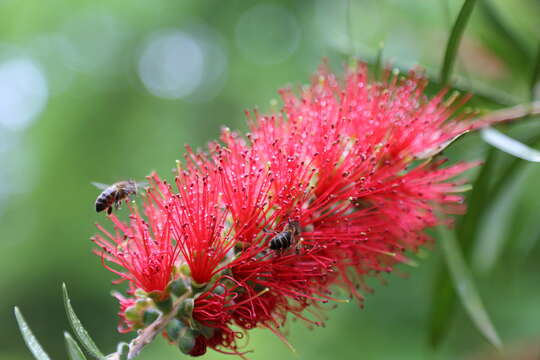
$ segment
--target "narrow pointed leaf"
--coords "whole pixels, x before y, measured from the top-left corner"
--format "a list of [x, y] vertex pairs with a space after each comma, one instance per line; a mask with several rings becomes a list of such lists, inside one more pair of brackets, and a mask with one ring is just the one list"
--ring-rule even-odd
[[100, 359], [104, 357], [103, 353], [99, 350], [97, 346], [83, 326], [75, 313], [71, 305], [66, 286], [64, 283], [62, 287], [65, 308], [68, 318], [70, 324], [76, 336], [79, 340], [85, 349], [89, 354], [98, 359]]
[[[479, 222], [481, 218], [482, 211], [489, 200], [489, 182], [492, 176], [495, 163], [495, 149], [489, 149], [485, 162], [480, 171], [473, 185], [473, 189], [468, 198], [468, 208], [467, 212], [458, 225], [457, 229], [459, 246], [466, 260], [469, 261], [475, 240]], [[456, 293], [452, 285], [452, 281], [448, 268], [441, 263], [438, 267], [432, 288], [432, 296], [429, 323], [429, 343], [433, 348], [437, 348], [447, 335], [457, 307], [457, 298]]]
[[437, 348], [447, 335], [450, 328], [451, 322], [455, 312], [456, 304], [456, 295], [450, 278], [448, 274], [448, 269], [443, 263], [439, 263], [436, 272], [433, 285], [429, 318], [429, 328], [428, 337], [429, 345], [433, 348]]
[[533, 101], [536, 99], [537, 84], [540, 82], [540, 45], [539, 43], [536, 56], [534, 60], [533, 69], [531, 77], [529, 89], [530, 95], [530, 100]]
[[[496, 182], [493, 186], [490, 192], [490, 196], [494, 201], [499, 198], [508, 186], [514, 182], [514, 178], [522, 172], [527, 162], [522, 161], [520, 158], [513, 158], [511, 162], [500, 172], [505, 175], [498, 178]], [[526, 146], [531, 146], [538, 147], [540, 144], [540, 134], [536, 134], [524, 142], [528, 145]]]
[[486, 128], [481, 131], [481, 135], [484, 141], [502, 151], [521, 159], [533, 162], [540, 162], [540, 151], [532, 148], [492, 128]]
[[469, 269], [466, 264], [453, 231], [451, 231], [444, 226], [438, 226], [438, 232], [441, 240], [444, 256], [448, 266], [455, 289], [468, 315], [477, 328], [486, 339], [495, 347], [499, 349], [502, 347], [501, 341], [484, 307], [483, 303], [475, 286]]
[[453, 27], [447, 43], [443, 63], [441, 70], [440, 77], [441, 85], [445, 87], [448, 83], [454, 66], [458, 51], [460, 42], [462, 36], [476, 2], [476, 0], [465, 0], [456, 20]]
[[70, 360], [87, 360], [84, 354], [79, 346], [75, 340], [73, 339], [69, 333], [65, 332], [64, 335], [66, 343], [66, 347]]
[[474, 251], [472, 253], [471, 266], [475, 274], [486, 275], [490, 273], [494, 268], [496, 263], [503, 255], [510, 240], [515, 240], [518, 233], [523, 227], [515, 228], [513, 226], [515, 217], [518, 213], [520, 199], [520, 195], [523, 191], [523, 183], [526, 173], [522, 171], [518, 174], [513, 176], [513, 181], [505, 187], [504, 191], [496, 198], [491, 200], [489, 205], [486, 210], [486, 215], [482, 217], [478, 226], [479, 230], [476, 238]]
[[[475, 245], [475, 252], [481, 251], [485, 246], [475, 243], [478, 241], [490, 241], [484, 236], [476, 240], [483, 219], [491, 218], [494, 210], [498, 203], [504, 206], [504, 200], [509, 192], [513, 192], [515, 185], [523, 174], [525, 170], [530, 163], [519, 158], [514, 157], [499, 173], [504, 175], [498, 177], [493, 185], [489, 189], [486, 181], [483, 186], [478, 183], [480, 179], [475, 183], [473, 193], [477, 190], [484, 189], [483, 200], [477, 205], [473, 195], [468, 202], [470, 208], [465, 216], [468, 222], [466, 233], [462, 231], [465, 226], [460, 226], [458, 233], [458, 237], [464, 252], [468, 260], [472, 259], [472, 267], [485, 273], [489, 273], [497, 263], [499, 257], [495, 257], [489, 264], [490, 265], [475, 263], [481, 257], [477, 254], [470, 257], [471, 251], [465, 248], [466, 244]], [[523, 141], [529, 146], [539, 147], [540, 143], [540, 134], [536, 134]], [[511, 237], [506, 237], [503, 242], [498, 242], [498, 247], [504, 247]], [[494, 253], [501, 254], [501, 249], [493, 248]], [[488, 166], [491, 162], [486, 161], [484, 168]], [[492, 148], [489, 154], [493, 154], [496, 150]], [[490, 173], [487, 177], [489, 179], [493, 177]]]
[[492, 33], [494, 38], [497, 38], [499, 41], [507, 43], [511, 48], [510, 55], [514, 61], [522, 61], [521, 66], [525, 65], [527, 61], [531, 56], [526, 43], [522, 39], [510, 26], [508, 26], [500, 15], [500, 13], [493, 4], [494, 0], [480, 0], [479, 7], [480, 7], [480, 11], [490, 28], [490, 33]]
[[17, 306], [14, 309], [15, 316], [19, 326], [21, 333], [26, 344], [28, 348], [37, 360], [50, 360], [50, 358], [46, 352], [43, 349], [29, 327]]

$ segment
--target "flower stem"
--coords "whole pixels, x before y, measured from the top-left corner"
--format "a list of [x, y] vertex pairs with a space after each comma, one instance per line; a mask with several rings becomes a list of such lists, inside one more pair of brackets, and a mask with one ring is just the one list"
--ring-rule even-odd
[[129, 346], [128, 359], [130, 360], [138, 356], [144, 346], [148, 344], [155, 338], [157, 334], [161, 333], [167, 325], [176, 315], [183, 301], [192, 295], [193, 292], [189, 291], [179, 298], [173, 303], [172, 310], [166, 314], [161, 315], [157, 320], [140, 332], [138, 336], [132, 340]]
[[494, 111], [487, 114], [479, 117], [475, 119], [475, 121], [495, 124], [499, 122], [517, 119], [532, 115], [540, 115], [540, 101], [536, 101], [531, 103], [523, 104]]

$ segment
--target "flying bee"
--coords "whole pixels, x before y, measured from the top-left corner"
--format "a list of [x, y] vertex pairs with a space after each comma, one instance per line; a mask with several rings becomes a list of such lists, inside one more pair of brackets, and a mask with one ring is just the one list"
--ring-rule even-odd
[[285, 225], [283, 230], [270, 239], [269, 243], [269, 247], [271, 250], [280, 251], [289, 248], [292, 244], [296, 242], [296, 236], [298, 236], [300, 232], [299, 225], [298, 221], [290, 221]]
[[117, 209], [123, 200], [127, 199], [132, 195], [137, 194], [138, 188], [147, 183], [138, 183], [133, 180], [128, 180], [126, 181], [120, 181], [110, 185], [92, 182], [92, 184], [98, 188], [103, 190], [97, 198], [95, 202], [96, 212], [100, 212], [107, 209], [107, 214], [111, 215], [113, 206]]

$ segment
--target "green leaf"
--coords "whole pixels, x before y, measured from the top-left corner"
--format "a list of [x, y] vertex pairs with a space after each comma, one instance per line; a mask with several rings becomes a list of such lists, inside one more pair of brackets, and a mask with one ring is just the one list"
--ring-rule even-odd
[[[493, 186], [490, 192], [491, 197], [494, 201], [499, 198], [504, 191], [506, 187], [513, 183], [515, 177], [519, 175], [524, 168], [524, 166], [528, 163], [523, 161], [519, 158], [514, 158], [506, 167], [501, 173], [505, 175], [499, 177]], [[538, 134], [524, 142], [529, 146], [533, 146], [537, 147], [540, 142], [540, 134]]]
[[95, 358], [100, 359], [104, 357], [103, 353], [100, 351], [83, 326], [72, 308], [65, 283], [62, 286], [64, 303], [69, 322], [75, 334], [87, 352]]
[[[499, 254], [501, 254], [501, 250], [506, 244], [510, 237], [506, 236], [503, 240], [494, 242], [486, 236], [476, 239], [478, 231], [481, 227], [482, 218], [492, 217], [493, 211], [497, 211], [497, 207], [505, 207], [505, 200], [508, 194], [513, 192], [514, 186], [526, 168], [526, 165], [531, 163], [515, 157], [498, 173], [503, 175], [497, 178], [493, 186], [489, 187], [487, 182], [482, 185], [476, 183], [473, 192], [480, 189], [484, 189], [483, 199], [477, 206], [474, 202], [472, 196], [469, 202], [469, 210], [465, 218], [470, 222], [468, 232], [471, 233], [465, 236], [461, 232], [457, 232], [462, 246], [475, 244], [475, 253], [472, 257], [472, 267], [476, 270], [485, 273], [489, 273], [497, 263]], [[540, 143], [540, 134], [535, 134], [523, 142], [529, 146], [539, 147]], [[489, 248], [489, 254], [479, 252], [484, 251]], [[468, 259], [470, 251], [464, 250]], [[495, 152], [496, 148], [491, 148], [490, 154]], [[489, 240], [490, 244], [481, 244]], [[492, 174], [487, 177], [492, 179]], [[486, 167], [490, 162], [486, 162]]]
[[[465, 259], [469, 260], [472, 250], [482, 211], [489, 200], [489, 182], [492, 176], [495, 162], [495, 149], [489, 149], [485, 162], [480, 171], [474, 183], [472, 192], [470, 193], [468, 201], [468, 211], [459, 224], [457, 229], [460, 248], [463, 252]], [[450, 327], [449, 325], [453, 319], [457, 303], [457, 297], [453, 287], [449, 271], [443, 264], [440, 264], [435, 276], [432, 288], [432, 297], [429, 321], [429, 343], [434, 348], [438, 347], [447, 334]]]
[[14, 309], [15, 316], [19, 326], [21, 333], [28, 348], [37, 360], [50, 360], [49, 356], [43, 349], [29, 327], [17, 306]]
[[65, 338], [67, 351], [69, 356], [70, 360], [86, 360], [86, 358], [84, 354], [79, 346], [76, 341], [72, 338], [70, 334], [66, 332], [64, 332], [64, 336]]
[[526, 43], [515, 33], [511, 27], [506, 24], [495, 7], [492, 5], [493, 1], [489, 0], [481, 0], [479, 4], [480, 8], [480, 12], [490, 28], [488, 31], [493, 34], [493, 37], [499, 41], [508, 43], [511, 47], [510, 52], [512, 57], [516, 60], [523, 60], [525, 64], [531, 56]]
[[534, 60], [533, 71], [532, 70], [531, 80], [529, 85], [530, 101], [534, 101], [536, 97], [536, 92], [535, 94], [537, 84], [540, 80], [540, 45], [539, 43], [536, 56]]
[[540, 151], [532, 148], [492, 128], [486, 128], [481, 130], [481, 135], [483, 140], [494, 147], [502, 151], [518, 158], [532, 162], [540, 162]]
[[434, 283], [432, 287], [432, 293], [429, 320], [429, 328], [428, 337], [429, 343], [432, 348], [437, 348], [445, 338], [450, 328], [450, 325], [454, 315], [456, 306], [456, 295], [446, 267], [443, 263], [439, 263], [434, 279]]
[[455, 62], [460, 42], [462, 36], [476, 2], [476, 0], [465, 0], [465, 1], [459, 13], [448, 40], [446, 47], [443, 63], [440, 74], [441, 85], [445, 86], [448, 84]]
[[444, 226], [439, 226], [438, 231], [441, 240], [444, 256], [449, 269], [454, 288], [460, 298], [461, 302], [470, 318], [481, 333], [492, 345], [498, 349], [502, 347], [501, 341], [485, 309], [479, 294], [476, 288], [469, 269], [466, 264], [453, 231], [451, 231]]
[[521, 228], [513, 228], [514, 221], [520, 207], [520, 195], [522, 191], [525, 172], [519, 172], [519, 176], [513, 176], [514, 181], [506, 186], [501, 194], [491, 201], [485, 211], [486, 213], [482, 218], [478, 226], [479, 230], [475, 240], [475, 247], [472, 255], [471, 266], [475, 274], [486, 275], [490, 273], [494, 268], [497, 262], [505, 252], [505, 250], [510, 240], [515, 241]]

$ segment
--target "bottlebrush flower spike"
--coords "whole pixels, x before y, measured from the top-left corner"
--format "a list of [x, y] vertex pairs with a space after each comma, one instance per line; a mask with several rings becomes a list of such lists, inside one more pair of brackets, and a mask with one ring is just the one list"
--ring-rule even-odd
[[286, 341], [280, 329], [292, 315], [312, 326], [322, 325], [326, 318], [326, 302], [335, 301], [334, 290], [341, 287], [358, 300], [371, 291], [364, 279], [391, 271], [396, 264], [406, 261], [406, 251], [414, 252], [430, 240], [423, 230], [439, 224], [435, 208], [456, 215], [466, 210], [460, 195], [464, 182], [450, 180], [478, 163], [459, 163], [445, 167], [445, 160], [437, 156], [452, 140], [466, 132], [489, 124], [475, 122], [455, 113], [468, 98], [446, 97], [445, 90], [430, 99], [424, 94], [427, 81], [414, 72], [405, 77], [389, 74], [380, 82], [369, 81], [367, 68], [364, 64], [348, 69], [344, 81], [337, 79], [324, 64], [308, 86], [298, 95], [288, 88], [281, 91], [284, 106], [281, 112], [266, 116], [256, 112], [248, 113], [250, 133], [243, 137], [227, 129], [222, 130], [221, 143], [211, 143], [208, 152], [194, 152], [188, 146], [184, 165], [179, 163], [173, 187], [153, 173], [143, 206], [144, 217], [132, 206], [128, 225], [113, 215], [114, 234], [99, 226], [102, 234], [93, 238], [106, 267], [132, 284], [127, 297], [118, 296], [124, 323], [131, 329], [137, 327], [128, 309], [137, 308], [142, 319], [158, 310], [162, 315], [150, 326], [144, 322], [143, 329], [131, 345], [132, 357], [157, 333], [162, 332], [185, 353], [194, 356], [202, 355], [209, 349], [244, 356], [239, 342], [251, 328], [265, 327]]
[[[123, 223], [114, 214], [109, 217], [114, 224], [115, 232], [111, 233], [98, 225], [104, 236], [97, 234], [91, 240], [101, 248], [94, 252], [102, 257], [104, 266], [109, 270], [120, 277], [119, 281], [126, 280], [130, 281], [132, 287], [141, 289], [147, 292], [163, 292], [170, 280], [173, 267], [179, 252], [177, 244], [171, 243], [170, 229], [166, 214], [156, 213], [160, 211], [147, 202], [145, 206], [145, 212], [148, 220], [144, 220], [137, 210], [132, 208], [129, 223]], [[107, 262], [117, 265], [120, 269], [111, 267]]]

